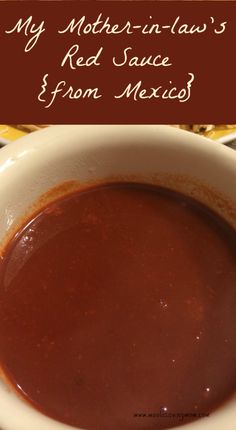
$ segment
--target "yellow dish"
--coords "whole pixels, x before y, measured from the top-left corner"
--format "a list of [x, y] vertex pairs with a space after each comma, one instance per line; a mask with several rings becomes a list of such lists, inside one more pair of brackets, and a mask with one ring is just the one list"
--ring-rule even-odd
[[211, 139], [216, 140], [228, 135], [233, 134], [231, 133], [236, 133], [236, 128], [232, 128], [230, 129], [218, 129], [212, 130], [208, 132], [204, 133], [205, 136]]
[[25, 135], [26, 133], [22, 131], [8, 125], [5, 125], [1, 124], [0, 127], [0, 143], [6, 144], [10, 142], [14, 141], [19, 138]]

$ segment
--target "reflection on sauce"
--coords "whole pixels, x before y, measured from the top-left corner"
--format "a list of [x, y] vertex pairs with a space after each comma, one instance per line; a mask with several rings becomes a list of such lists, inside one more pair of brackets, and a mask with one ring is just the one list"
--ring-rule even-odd
[[[174, 414], [207, 414], [234, 393], [236, 381], [236, 233], [221, 219], [195, 201], [173, 192], [149, 186], [125, 184], [114, 184], [96, 187], [62, 198], [43, 209], [24, 227], [8, 245], [0, 264], [0, 361], [6, 375], [19, 392], [42, 412], [65, 423], [92, 430], [161, 429], [184, 423]], [[153, 416], [139, 417], [135, 414], [153, 414]]]

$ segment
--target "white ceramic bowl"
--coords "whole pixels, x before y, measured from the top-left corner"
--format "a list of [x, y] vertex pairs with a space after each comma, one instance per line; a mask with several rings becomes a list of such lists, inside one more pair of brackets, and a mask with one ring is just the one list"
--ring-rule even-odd
[[[193, 196], [216, 210], [236, 227], [236, 152], [217, 143], [181, 130], [166, 126], [90, 126], [56, 126], [31, 134], [0, 150], [0, 248], [22, 218], [35, 208], [35, 203], [43, 193], [65, 181], [77, 181], [81, 186], [89, 182], [122, 179], [165, 185]], [[0, 430], [68, 430], [73, 428], [57, 422], [38, 412], [21, 399], [0, 378]], [[185, 430], [200, 430], [205, 426], [210, 430], [236, 430], [236, 396], [207, 418], [201, 419], [184, 426]], [[47, 194], [47, 199], [53, 198], [55, 193]]]

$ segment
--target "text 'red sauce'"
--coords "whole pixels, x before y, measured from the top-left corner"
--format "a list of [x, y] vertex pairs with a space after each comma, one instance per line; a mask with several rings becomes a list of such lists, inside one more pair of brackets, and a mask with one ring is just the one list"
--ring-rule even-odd
[[[0, 361], [5, 374], [20, 392], [38, 409], [57, 420], [82, 428], [96, 430], [155, 429], [167, 428], [210, 412], [234, 392], [236, 384], [236, 233], [222, 220], [197, 202], [173, 192], [149, 186], [125, 184], [114, 184], [95, 187], [60, 199], [39, 212], [15, 237], [6, 248], [0, 267]], [[177, 414], [191, 414], [182, 422]]]

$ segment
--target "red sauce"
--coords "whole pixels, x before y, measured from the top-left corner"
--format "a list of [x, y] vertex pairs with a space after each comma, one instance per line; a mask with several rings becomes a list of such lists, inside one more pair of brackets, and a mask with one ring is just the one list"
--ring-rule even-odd
[[[91, 430], [160, 429], [180, 424], [192, 418], [186, 416], [183, 422], [175, 414], [208, 414], [235, 391], [236, 378], [236, 233], [222, 219], [195, 201], [173, 192], [149, 186], [125, 184], [114, 184], [97, 187], [62, 198], [43, 209], [18, 232], [5, 249], [0, 268], [0, 363], [7, 377], [20, 393], [42, 412], [60, 421]], [[163, 417], [139, 417], [134, 414], [156, 414], [161, 412]]]

